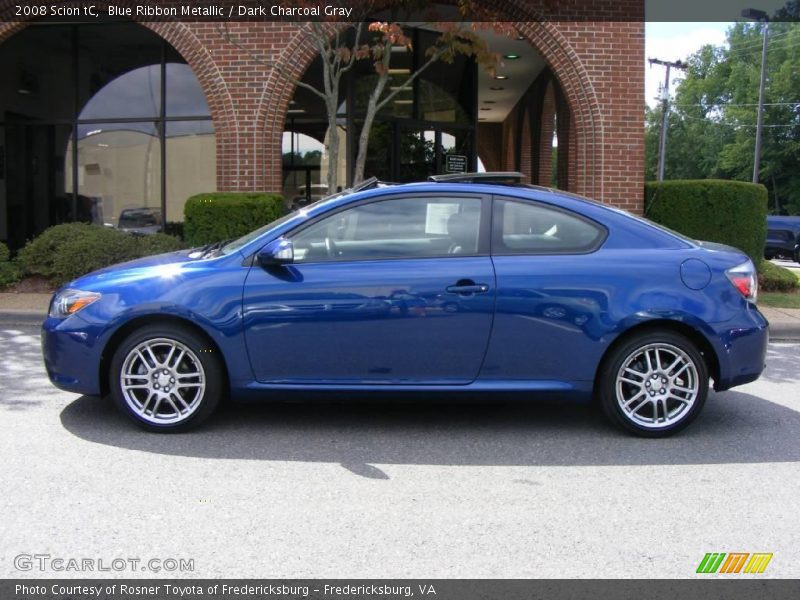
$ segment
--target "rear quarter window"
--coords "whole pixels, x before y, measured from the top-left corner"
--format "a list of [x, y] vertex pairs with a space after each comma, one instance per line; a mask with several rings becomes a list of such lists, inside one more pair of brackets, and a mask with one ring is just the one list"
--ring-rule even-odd
[[607, 236], [607, 230], [599, 224], [575, 213], [534, 202], [495, 198], [493, 218], [492, 254], [551, 254], [584, 253], [592, 252], [600, 246]]

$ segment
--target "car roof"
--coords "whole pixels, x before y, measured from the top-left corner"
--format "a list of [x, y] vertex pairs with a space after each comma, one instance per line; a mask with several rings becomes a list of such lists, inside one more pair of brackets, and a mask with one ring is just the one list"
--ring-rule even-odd
[[[397, 184], [378, 180], [374, 178], [367, 180], [355, 189], [343, 191], [328, 198], [309, 208], [309, 217], [331, 209], [379, 196], [386, 196], [410, 192], [419, 194], [432, 193], [465, 193], [485, 195], [502, 195], [532, 200], [538, 200], [580, 212], [585, 214], [596, 210], [622, 212], [585, 197], [567, 191], [524, 183], [518, 180], [507, 179], [495, 181], [494, 177], [506, 178], [511, 175], [522, 178], [522, 173], [496, 173], [464, 174], [464, 178], [446, 178], [442, 176], [431, 177], [428, 181]], [[470, 175], [479, 175], [483, 177], [466, 178]]]
[[[373, 177], [350, 189], [344, 190], [298, 210], [296, 215], [271, 231], [275, 235], [282, 235], [284, 231], [291, 230], [300, 223], [362, 201], [411, 193], [422, 196], [428, 194], [467, 194], [489, 196], [498, 195], [549, 204], [554, 207], [572, 211], [596, 221], [605, 227], [612, 226], [622, 233], [640, 236], [643, 229], [650, 231], [650, 235], [663, 240], [667, 239], [684, 246], [688, 241], [676, 234], [621, 209], [566, 191], [523, 183], [523, 174], [513, 172], [497, 173], [463, 174], [459, 177], [432, 177], [428, 181], [398, 184], [380, 181]], [[256, 248], [258, 237], [240, 250], [245, 254]]]

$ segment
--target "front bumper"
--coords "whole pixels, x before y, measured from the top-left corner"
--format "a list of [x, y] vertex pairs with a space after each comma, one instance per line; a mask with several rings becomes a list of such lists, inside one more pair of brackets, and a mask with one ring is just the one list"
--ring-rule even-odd
[[73, 393], [96, 396], [101, 394], [100, 369], [102, 354], [102, 346], [99, 342], [99, 331], [77, 315], [63, 319], [48, 317], [42, 325], [41, 340], [44, 363], [49, 379], [56, 387]]

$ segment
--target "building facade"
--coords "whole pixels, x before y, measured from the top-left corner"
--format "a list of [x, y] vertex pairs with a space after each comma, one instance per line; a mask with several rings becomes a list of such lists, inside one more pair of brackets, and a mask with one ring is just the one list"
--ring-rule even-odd
[[[15, 17], [13, 1], [1, 0], [0, 15], [0, 105], [0, 238], [16, 248], [51, 224], [68, 220], [87, 220], [121, 226], [124, 220], [182, 221], [182, 203], [193, 193], [212, 191], [278, 191], [288, 198], [312, 198], [327, 192], [319, 177], [326, 160], [324, 149], [327, 125], [318, 102], [292, 83], [293, 78], [314, 82], [319, 65], [306, 28], [300, 23], [272, 22], [229, 23], [119, 20], [68, 23]], [[446, 170], [450, 155], [465, 158], [468, 168], [522, 171], [532, 183], [555, 186], [636, 212], [641, 211], [643, 192], [644, 25], [642, 0], [599, 1], [559, 20], [542, 20], [536, 1], [493, 1], [519, 34], [513, 38], [486, 30], [487, 42], [505, 57], [494, 77], [465, 59], [453, 65], [433, 66], [409, 93], [380, 113], [371, 138], [366, 174], [403, 182]], [[346, 182], [352, 171], [353, 143], [370, 71], [363, 71], [347, 80], [341, 106], [342, 150], [347, 158], [341, 180]], [[414, 30], [415, 52], [398, 57], [398, 77], [407, 76], [434, 31]]]

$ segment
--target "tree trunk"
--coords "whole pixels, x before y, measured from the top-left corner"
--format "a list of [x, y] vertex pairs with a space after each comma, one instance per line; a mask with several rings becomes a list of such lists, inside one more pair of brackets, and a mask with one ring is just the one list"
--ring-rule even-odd
[[378, 101], [382, 95], [389, 78], [388, 68], [391, 54], [391, 44], [387, 44], [384, 53], [384, 57], [382, 60], [383, 68], [379, 72], [376, 84], [369, 98], [367, 108], [359, 137], [356, 160], [354, 169], [353, 186], [364, 180], [365, 165], [368, 149], [371, 128], [378, 110]]
[[327, 193], [332, 194], [337, 192], [338, 181], [339, 153], [339, 132], [336, 120], [336, 110], [334, 107], [332, 115], [329, 107], [328, 120], [328, 139], [326, 149], [328, 155], [327, 184]]

